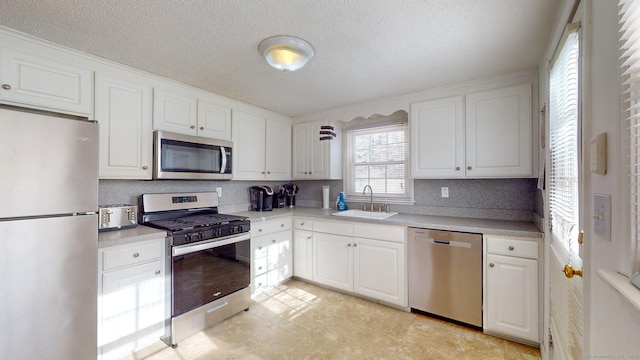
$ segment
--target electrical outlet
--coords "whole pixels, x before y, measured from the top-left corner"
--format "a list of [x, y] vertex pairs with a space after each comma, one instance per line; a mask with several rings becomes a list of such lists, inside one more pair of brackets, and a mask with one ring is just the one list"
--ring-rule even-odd
[[449, 196], [449, 188], [447, 187], [441, 187], [441, 197], [444, 198], [448, 198]]
[[610, 240], [611, 218], [611, 212], [610, 195], [594, 194], [593, 220], [593, 228], [594, 232], [604, 237], [605, 239]]
[[222, 197], [222, 188], [220, 187], [218, 187], [217, 186], [216, 191], [218, 195], [218, 197]]

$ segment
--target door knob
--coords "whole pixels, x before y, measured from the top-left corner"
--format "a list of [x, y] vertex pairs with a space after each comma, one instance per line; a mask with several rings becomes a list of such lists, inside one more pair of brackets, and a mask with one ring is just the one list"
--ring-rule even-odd
[[567, 278], [571, 278], [576, 275], [582, 277], [583, 277], [583, 269], [575, 269], [570, 265], [568, 264], [564, 266], [563, 270], [562, 270]]

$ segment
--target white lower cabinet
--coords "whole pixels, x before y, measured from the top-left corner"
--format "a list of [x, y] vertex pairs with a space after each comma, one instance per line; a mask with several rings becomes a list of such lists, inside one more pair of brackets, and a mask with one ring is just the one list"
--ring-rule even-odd
[[404, 307], [408, 305], [406, 278], [406, 249], [405, 245], [406, 231], [404, 227], [363, 223], [319, 221], [313, 220], [313, 272], [312, 281], [338, 289], [354, 293]]
[[148, 241], [100, 249], [99, 254], [99, 269], [98, 326], [98, 354], [101, 359], [119, 359], [160, 339], [164, 335], [165, 313], [165, 263], [164, 258], [165, 238]]
[[294, 230], [293, 243], [293, 275], [302, 279], [313, 280], [313, 235], [312, 231], [295, 228]]
[[293, 261], [292, 242], [291, 217], [287, 217], [282, 219], [260, 222], [252, 225], [251, 234], [252, 261], [251, 274], [251, 285], [253, 294], [260, 292], [279, 284], [290, 278], [293, 274]]
[[484, 328], [485, 332], [534, 343], [540, 343], [539, 296], [539, 269], [538, 265], [539, 251], [537, 238], [526, 240], [492, 236], [485, 236], [486, 255], [485, 282], [485, 299]]

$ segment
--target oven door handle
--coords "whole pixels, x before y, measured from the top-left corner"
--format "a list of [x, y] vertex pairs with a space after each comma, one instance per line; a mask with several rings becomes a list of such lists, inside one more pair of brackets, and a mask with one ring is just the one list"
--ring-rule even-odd
[[210, 241], [199, 242], [195, 244], [187, 244], [175, 247], [172, 248], [172, 256], [176, 256], [183, 255], [195, 252], [209, 249], [221, 246], [232, 244], [237, 242], [246, 240], [250, 240], [250, 233], [243, 233], [245, 234], [227, 236], [227, 237], [215, 239]]

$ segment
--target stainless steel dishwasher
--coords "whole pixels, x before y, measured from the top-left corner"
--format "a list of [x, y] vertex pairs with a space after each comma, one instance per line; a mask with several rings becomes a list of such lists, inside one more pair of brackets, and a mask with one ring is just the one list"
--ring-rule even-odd
[[421, 312], [446, 318], [478, 328], [482, 328], [482, 234], [475, 234], [416, 228], [409, 228], [408, 247], [409, 306], [413, 312]]

